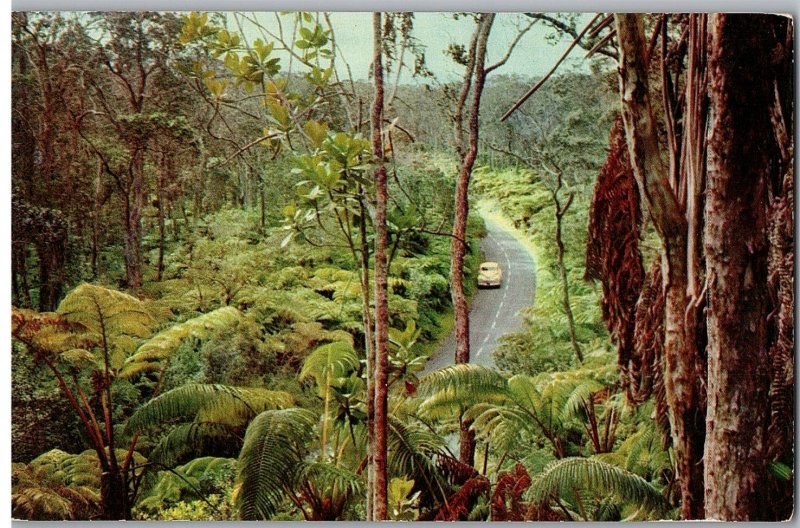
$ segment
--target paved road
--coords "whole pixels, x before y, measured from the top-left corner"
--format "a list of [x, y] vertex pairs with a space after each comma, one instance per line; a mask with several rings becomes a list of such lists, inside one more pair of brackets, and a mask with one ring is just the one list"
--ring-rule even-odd
[[[471, 363], [493, 367], [492, 352], [496, 346], [499, 336], [524, 329], [523, 320], [517, 313], [520, 309], [533, 305], [535, 293], [535, 265], [529, 253], [524, 247], [506, 228], [499, 224], [486, 219], [488, 234], [480, 243], [484, 261], [497, 261], [503, 270], [503, 283], [500, 289], [479, 289], [472, 301], [470, 313]], [[428, 361], [423, 374], [433, 371], [453, 363], [456, 345], [453, 331]]]

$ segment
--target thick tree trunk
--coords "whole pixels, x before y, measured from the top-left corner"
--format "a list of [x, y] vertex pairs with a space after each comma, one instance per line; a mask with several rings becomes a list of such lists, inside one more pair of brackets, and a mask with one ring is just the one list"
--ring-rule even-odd
[[101, 492], [102, 518], [105, 520], [126, 520], [131, 519], [131, 509], [128, 500], [127, 488], [124, 477], [120, 472], [106, 471], [101, 475]]
[[664, 378], [677, 473], [681, 494], [681, 514], [684, 519], [703, 518], [703, 459], [705, 400], [703, 387], [705, 365], [697, 345], [697, 326], [687, 326], [685, 316], [689, 307], [687, 265], [687, 236], [688, 224], [683, 210], [676, 197], [676, 190], [670, 186], [670, 172], [663, 162], [650, 100], [647, 78], [647, 43], [644, 37], [642, 16], [635, 14], [615, 14], [620, 50], [620, 89], [626, 134], [632, 167], [639, 187], [662, 243], [662, 264], [665, 295], [665, 374]]
[[709, 66], [711, 114], [712, 120], [708, 135], [708, 177], [705, 214], [705, 247], [708, 277], [708, 406], [705, 454], [705, 509], [707, 518], [722, 520], [757, 520], [765, 515], [757, 493], [765, 477], [767, 459], [766, 431], [768, 420], [769, 361], [766, 337], [767, 231], [767, 191], [771, 153], [772, 129], [768, 112], [773, 98], [770, 56], [774, 43], [769, 16], [715, 14], [709, 18], [710, 49]]
[[388, 459], [387, 444], [388, 422], [388, 328], [389, 321], [388, 304], [388, 274], [387, 251], [388, 244], [387, 215], [388, 196], [387, 187], [387, 176], [384, 158], [381, 127], [383, 115], [384, 95], [382, 53], [383, 46], [381, 13], [377, 12], [373, 14], [373, 62], [374, 96], [371, 119], [373, 156], [378, 165], [375, 174], [376, 199], [375, 220], [375, 353], [376, 359], [375, 363], [374, 448], [374, 490], [373, 519], [378, 521], [388, 519]]

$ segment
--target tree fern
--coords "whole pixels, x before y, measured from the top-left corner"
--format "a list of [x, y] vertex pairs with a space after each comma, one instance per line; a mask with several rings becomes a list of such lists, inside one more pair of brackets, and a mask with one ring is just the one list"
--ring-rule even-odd
[[562, 457], [566, 454], [565, 447], [569, 426], [578, 413], [598, 392], [612, 390], [616, 383], [616, 377], [607, 376], [607, 367], [589, 368], [573, 371], [541, 374], [535, 377], [519, 375], [507, 379], [497, 372], [480, 366], [466, 364], [447, 367], [425, 376], [420, 382], [420, 393], [427, 397], [420, 405], [420, 415], [434, 419], [456, 419], [465, 407], [464, 418], [473, 421], [473, 427], [479, 435], [488, 438], [504, 449], [512, 449], [523, 433], [543, 435], [552, 445], [556, 456]]
[[298, 408], [268, 411], [260, 414], [251, 422], [247, 430], [239, 460], [239, 477], [241, 488], [237, 496], [237, 502], [240, 508], [240, 515], [243, 520], [269, 519], [276, 511], [281, 502], [287, 489], [292, 489], [295, 480], [302, 471], [306, 444], [311, 440], [318, 417], [311, 411]]
[[638, 508], [636, 514], [653, 515], [658, 518], [663, 517], [669, 509], [669, 504], [658, 490], [642, 478], [626, 470], [595, 459], [581, 458], [567, 458], [550, 463], [542, 473], [534, 478], [530, 490], [531, 499], [536, 503], [549, 502], [552, 498], [572, 496], [577, 488], [590, 497], [603, 497], [613, 494], [621, 503], [630, 503]]
[[298, 473], [298, 479], [311, 482], [316, 492], [320, 494], [332, 495], [334, 489], [340, 494], [348, 494], [352, 496], [359, 496], [363, 491], [363, 478], [350, 469], [345, 467], [324, 463], [314, 462], [304, 464]]
[[77, 322], [70, 321], [55, 313], [40, 313], [32, 310], [12, 308], [12, 336], [27, 345], [32, 353], [45, 355], [47, 359], [57, 362], [62, 359], [69, 363], [74, 350], [83, 350], [94, 347], [98, 344], [96, 337], [89, 333], [85, 326]]
[[[156, 322], [143, 303], [129, 294], [95, 285], [84, 283], [68, 293], [57, 308], [57, 313], [69, 321], [79, 323], [108, 342], [110, 348], [116, 348], [127, 354], [132, 352], [137, 340], [150, 337]], [[115, 366], [118, 367], [121, 362], [118, 358]]]
[[[89, 519], [98, 516], [102, 510], [100, 492], [101, 472], [96, 453], [90, 450], [77, 454], [69, 454], [56, 448], [42, 454], [27, 464], [12, 464], [11, 472], [12, 488], [12, 515], [16, 518], [35, 520], [70, 520]], [[143, 459], [137, 452], [134, 456], [137, 463], [142, 463]], [[124, 456], [125, 452], [121, 450], [117, 456]]]

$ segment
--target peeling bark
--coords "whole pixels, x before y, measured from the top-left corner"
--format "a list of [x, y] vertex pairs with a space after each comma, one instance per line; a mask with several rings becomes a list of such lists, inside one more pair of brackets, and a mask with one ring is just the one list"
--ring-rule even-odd
[[670, 171], [663, 161], [650, 99], [647, 74], [648, 54], [641, 15], [633, 14], [615, 14], [620, 50], [620, 86], [623, 114], [631, 163], [639, 189], [661, 240], [663, 281], [665, 292], [665, 383], [673, 445], [681, 494], [681, 514], [684, 519], [703, 518], [703, 451], [705, 424], [704, 362], [697, 347], [697, 327], [686, 322], [685, 315], [689, 306], [687, 252], [687, 221], [683, 210], [670, 183]]

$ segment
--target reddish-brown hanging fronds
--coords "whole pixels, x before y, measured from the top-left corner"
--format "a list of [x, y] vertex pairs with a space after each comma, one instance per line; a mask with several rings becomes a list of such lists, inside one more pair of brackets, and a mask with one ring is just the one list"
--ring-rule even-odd
[[457, 492], [448, 499], [447, 504], [440, 509], [434, 520], [439, 521], [464, 521], [468, 520], [468, 516], [478, 497], [488, 492], [490, 488], [490, 481], [485, 477], [479, 475], [466, 481]]
[[462, 485], [471, 478], [475, 478], [478, 474], [477, 470], [471, 465], [463, 463], [456, 458], [446, 455], [439, 454], [437, 461], [437, 465], [446, 478], [449, 483], [455, 485]]
[[622, 118], [618, 116], [613, 125], [609, 138], [609, 153], [606, 161], [599, 173], [590, 210], [586, 256], [586, 280], [601, 280], [603, 292], [602, 305], [603, 315], [613, 339], [618, 346], [619, 364], [624, 372], [634, 352], [634, 320], [636, 303], [643, 283], [644, 273], [639, 247], [641, 216], [638, 191], [630, 163]]
[[524, 521], [561, 521], [565, 520], [564, 517], [551, 507], [548, 502], [539, 503], [531, 502], [525, 517]]
[[531, 479], [523, 464], [516, 464], [513, 471], [500, 473], [497, 480], [491, 502], [491, 517], [493, 521], [524, 521], [528, 508], [528, 504], [522, 501], [522, 495], [531, 486]]
[[655, 259], [648, 270], [635, 311], [635, 324], [633, 353], [621, 367], [623, 384], [629, 401], [635, 404], [640, 404], [647, 400], [651, 395], [655, 396], [657, 422], [663, 434], [665, 445], [669, 439], [669, 428], [668, 411], [663, 374], [664, 368], [664, 331], [665, 298], [662, 283], [662, 273], [660, 259]]

